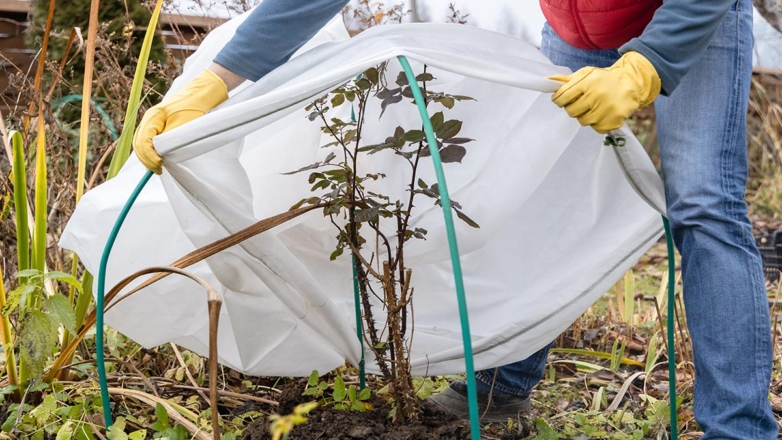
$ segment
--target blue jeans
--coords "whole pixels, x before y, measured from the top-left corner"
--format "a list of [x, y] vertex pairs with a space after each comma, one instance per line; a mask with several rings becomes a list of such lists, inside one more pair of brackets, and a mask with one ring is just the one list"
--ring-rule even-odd
[[[655, 103], [668, 216], [671, 223], [675, 243], [682, 256], [684, 295], [688, 327], [692, 336], [696, 377], [694, 403], [695, 416], [705, 434], [701, 439], [776, 439], [778, 430], [768, 399], [772, 361], [770, 321], [760, 256], [751, 233], [744, 196], [747, 178], [746, 119], [752, 64], [752, 5], [750, 0], [738, 0], [723, 22], [705, 53], [670, 96], [661, 96]], [[493, 382], [496, 391], [527, 397], [543, 373], [549, 346], [527, 359], [492, 370], [479, 371], [476, 375], [481, 389], [490, 388]], [[581, 50], [568, 45], [547, 24], [543, 31], [542, 52], [556, 64], [566, 66], [574, 71], [585, 66], [609, 67], [621, 56], [616, 50]]]

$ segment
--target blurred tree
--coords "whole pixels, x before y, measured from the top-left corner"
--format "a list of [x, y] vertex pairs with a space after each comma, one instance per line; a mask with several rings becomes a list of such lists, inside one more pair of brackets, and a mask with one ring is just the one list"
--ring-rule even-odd
[[[104, 80], [126, 78], [132, 81], [135, 67], [135, 59], [140, 52], [146, 27], [151, 17], [151, 10], [139, 0], [101, 0], [99, 12], [99, 40], [102, 36], [106, 40], [96, 48], [95, 69], [95, 77]], [[83, 38], [87, 37], [91, 0], [59, 0], [56, 4], [47, 60], [58, 62], [62, 57], [71, 28], [80, 27]], [[73, 55], [77, 50], [73, 47], [70, 54], [71, 60], [63, 73], [64, 84], [60, 88], [61, 95], [80, 93], [83, 83], [83, 75], [85, 64], [83, 52]], [[35, 31], [28, 36], [27, 45], [32, 48], [39, 48], [48, 13], [49, 0], [33, 0], [30, 17]], [[163, 42], [159, 35], [154, 39], [149, 61], [160, 63], [166, 59]], [[94, 87], [94, 96], [103, 96], [110, 99], [118, 97], [105, 96], [106, 88]], [[154, 84], [166, 82], [148, 72], [147, 79]], [[76, 102], [77, 107], [81, 104]]]

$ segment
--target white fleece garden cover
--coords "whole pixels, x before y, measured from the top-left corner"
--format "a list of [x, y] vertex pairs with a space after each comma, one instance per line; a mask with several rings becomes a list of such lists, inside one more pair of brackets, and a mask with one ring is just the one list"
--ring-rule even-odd
[[[480, 226], [477, 230], [457, 220], [456, 227], [463, 268], [476, 368], [483, 369], [521, 360], [551, 341], [619, 279], [661, 234], [662, 184], [651, 162], [628, 130], [625, 148], [603, 147], [603, 136], [582, 127], [549, 101], [557, 85], [544, 77], [568, 71], [551, 64], [534, 46], [509, 36], [461, 25], [411, 24], [377, 27], [350, 40], [340, 20], [334, 20], [300, 51], [294, 59], [254, 84], [246, 84], [215, 112], [154, 139], [166, 169], [144, 188], [121, 230], [108, 265], [107, 290], [125, 276], [145, 267], [168, 264], [189, 252], [287, 209], [302, 198], [312, 196], [306, 174], [282, 175], [325, 158], [334, 148], [321, 148], [332, 140], [321, 132], [320, 121], [309, 122], [304, 106], [370, 67], [389, 60], [388, 77], [392, 83], [400, 69], [396, 56], [405, 55], [419, 74], [425, 63], [436, 78], [428, 89], [473, 97], [477, 100], [461, 102], [445, 116], [465, 121], [460, 136], [474, 138], [462, 163], [444, 164], [451, 195]], [[361, 355], [355, 329], [351, 263], [347, 252], [335, 261], [328, 261], [336, 243], [336, 230], [318, 209], [188, 268], [214, 286], [224, 299], [219, 329], [220, 363], [256, 375], [309, 375], [312, 370], [329, 371], [347, 360], [356, 366]], [[453, 277], [441, 208], [420, 196], [410, 224], [428, 230], [427, 239], [407, 242], [405, 258], [414, 288], [413, 374], [420, 375], [464, 372], [462, 340]], [[206, 356], [208, 333], [205, 293], [193, 281], [172, 275], [127, 299], [106, 315], [107, 323], [146, 347], [172, 342]], [[61, 246], [75, 251], [92, 273], [97, 273], [103, 246], [120, 210], [145, 171], [133, 156], [116, 178], [86, 193], [62, 236]], [[378, 99], [367, 107], [365, 143], [379, 143], [397, 127], [420, 128], [420, 116], [409, 100], [390, 106], [381, 119]], [[389, 151], [362, 158], [361, 170], [387, 173], [374, 190], [405, 200], [410, 166]], [[185, 65], [184, 72], [168, 93], [173, 93], [206, 66], [231, 37], [246, 14], [214, 30]], [[429, 184], [436, 182], [430, 158], [424, 158], [419, 173]], [[350, 102], [332, 111], [336, 117], [350, 118]], [[370, 350], [366, 350], [368, 371], [376, 371]], [[431, 103], [430, 112], [444, 110], [440, 104]], [[373, 313], [382, 317], [382, 308], [376, 304]]]

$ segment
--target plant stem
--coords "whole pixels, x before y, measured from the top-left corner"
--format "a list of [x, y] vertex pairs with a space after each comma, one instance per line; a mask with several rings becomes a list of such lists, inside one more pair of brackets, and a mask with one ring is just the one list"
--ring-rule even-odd
[[81, 116], [79, 138], [78, 167], [77, 176], [76, 199], [77, 205], [83, 193], [85, 185], [86, 165], [89, 128], [90, 106], [92, 91], [92, 86], [96, 41], [97, 37], [98, 17], [100, 0], [91, 0], [87, 42], [86, 42], [85, 65], [82, 98]]
[[[9, 385], [19, 385], [16, 362], [13, 348], [10, 321], [8, 316], [2, 316], [2, 325], [0, 328], [3, 347], [6, 359], [6, 368]], [[4, 281], [2, 275], [2, 271], [0, 271], [0, 309], [6, 305], [6, 295], [4, 287]]]

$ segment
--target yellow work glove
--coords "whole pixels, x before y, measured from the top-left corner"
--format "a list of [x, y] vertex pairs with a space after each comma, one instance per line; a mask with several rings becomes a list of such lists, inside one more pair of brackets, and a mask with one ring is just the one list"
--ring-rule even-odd
[[570, 75], [557, 75], [548, 78], [565, 83], [552, 95], [552, 101], [557, 105], [564, 108], [571, 117], [576, 118], [582, 126], [590, 126], [598, 132], [604, 134], [621, 127], [626, 119], [635, 111], [652, 103], [661, 91], [661, 80], [653, 65], [639, 52], [626, 52], [613, 66], [606, 68], [585, 67]]
[[162, 173], [162, 159], [155, 150], [152, 140], [156, 135], [166, 132], [202, 116], [207, 112], [217, 106], [228, 98], [228, 91], [225, 82], [216, 74], [206, 68], [200, 75], [191, 81], [180, 91], [171, 96], [164, 99], [161, 103], [150, 108], [144, 115], [135, 133], [133, 141], [133, 147], [138, 158], [146, 168], [158, 174]]

